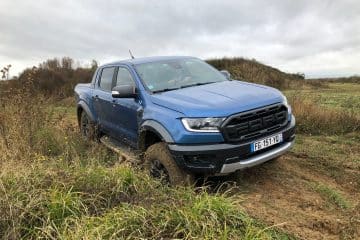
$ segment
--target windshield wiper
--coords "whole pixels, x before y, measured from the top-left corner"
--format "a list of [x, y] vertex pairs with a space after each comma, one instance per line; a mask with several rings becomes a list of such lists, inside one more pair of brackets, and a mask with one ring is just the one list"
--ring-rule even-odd
[[166, 88], [164, 89], [152, 91], [152, 93], [157, 93], [170, 91], [179, 89], [181, 88]]
[[217, 83], [215, 82], [206, 82], [204, 83], [198, 83], [187, 85], [182, 86], [177, 88], [168, 88], [152, 91], [152, 93], [158, 93], [170, 91], [184, 88], [203, 85], [214, 83]]
[[198, 83], [187, 85], [182, 86], [179, 88], [184, 88], [196, 86], [204, 85], [208, 84], [217, 83], [215, 82], [206, 82], [204, 83]]

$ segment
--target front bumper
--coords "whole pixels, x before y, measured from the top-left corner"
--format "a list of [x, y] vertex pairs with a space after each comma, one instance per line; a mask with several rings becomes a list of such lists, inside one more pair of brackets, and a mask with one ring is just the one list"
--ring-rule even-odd
[[225, 143], [201, 145], [185, 145], [169, 144], [169, 149], [178, 165], [186, 171], [197, 174], [212, 175], [225, 175], [241, 169], [252, 167], [277, 157], [283, 154], [290, 149], [294, 142], [295, 136], [295, 117], [291, 116], [291, 121], [286, 128], [276, 133], [272, 133], [271, 135], [279, 133], [283, 133], [283, 142], [257, 152], [251, 152], [250, 145], [255, 141], [239, 144], [229, 144]]

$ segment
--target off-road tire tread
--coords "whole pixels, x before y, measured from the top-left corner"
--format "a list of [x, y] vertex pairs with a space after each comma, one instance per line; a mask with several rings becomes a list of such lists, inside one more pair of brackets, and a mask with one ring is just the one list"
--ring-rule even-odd
[[177, 165], [167, 147], [166, 143], [156, 143], [148, 148], [145, 153], [144, 160], [145, 168], [150, 171], [151, 165], [151, 160], [155, 159], [159, 160], [161, 164], [165, 167], [168, 172], [170, 180], [170, 185], [184, 186], [188, 186], [194, 184], [195, 180], [194, 175], [188, 173], [183, 170]]

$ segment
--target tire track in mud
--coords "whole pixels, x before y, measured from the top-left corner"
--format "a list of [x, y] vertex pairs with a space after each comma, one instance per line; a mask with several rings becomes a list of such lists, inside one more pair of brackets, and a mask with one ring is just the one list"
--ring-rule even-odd
[[[306, 155], [295, 156], [291, 153], [279, 159], [254, 168], [243, 171], [233, 178], [240, 186], [241, 191], [244, 198], [243, 206], [250, 215], [264, 222], [269, 225], [276, 225], [280, 224], [280, 228], [301, 239], [360, 239], [360, 222], [358, 217], [360, 205], [356, 205], [359, 198], [359, 192], [349, 192], [349, 188], [344, 188], [333, 179], [328, 176], [320, 174], [316, 169], [307, 168], [297, 163], [307, 157]], [[311, 188], [310, 184], [315, 182], [324, 183], [334, 189], [340, 190], [342, 194], [354, 204], [354, 208], [347, 210], [332, 206], [318, 193]]]

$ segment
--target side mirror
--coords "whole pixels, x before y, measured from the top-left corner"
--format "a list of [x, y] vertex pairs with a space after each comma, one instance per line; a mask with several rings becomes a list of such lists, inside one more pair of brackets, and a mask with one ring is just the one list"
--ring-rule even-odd
[[115, 98], [135, 98], [136, 96], [137, 95], [135, 86], [129, 85], [118, 85], [120, 86], [115, 86], [112, 90], [112, 97]]
[[221, 70], [220, 72], [229, 80], [231, 79], [231, 75], [229, 71], [225, 70]]

